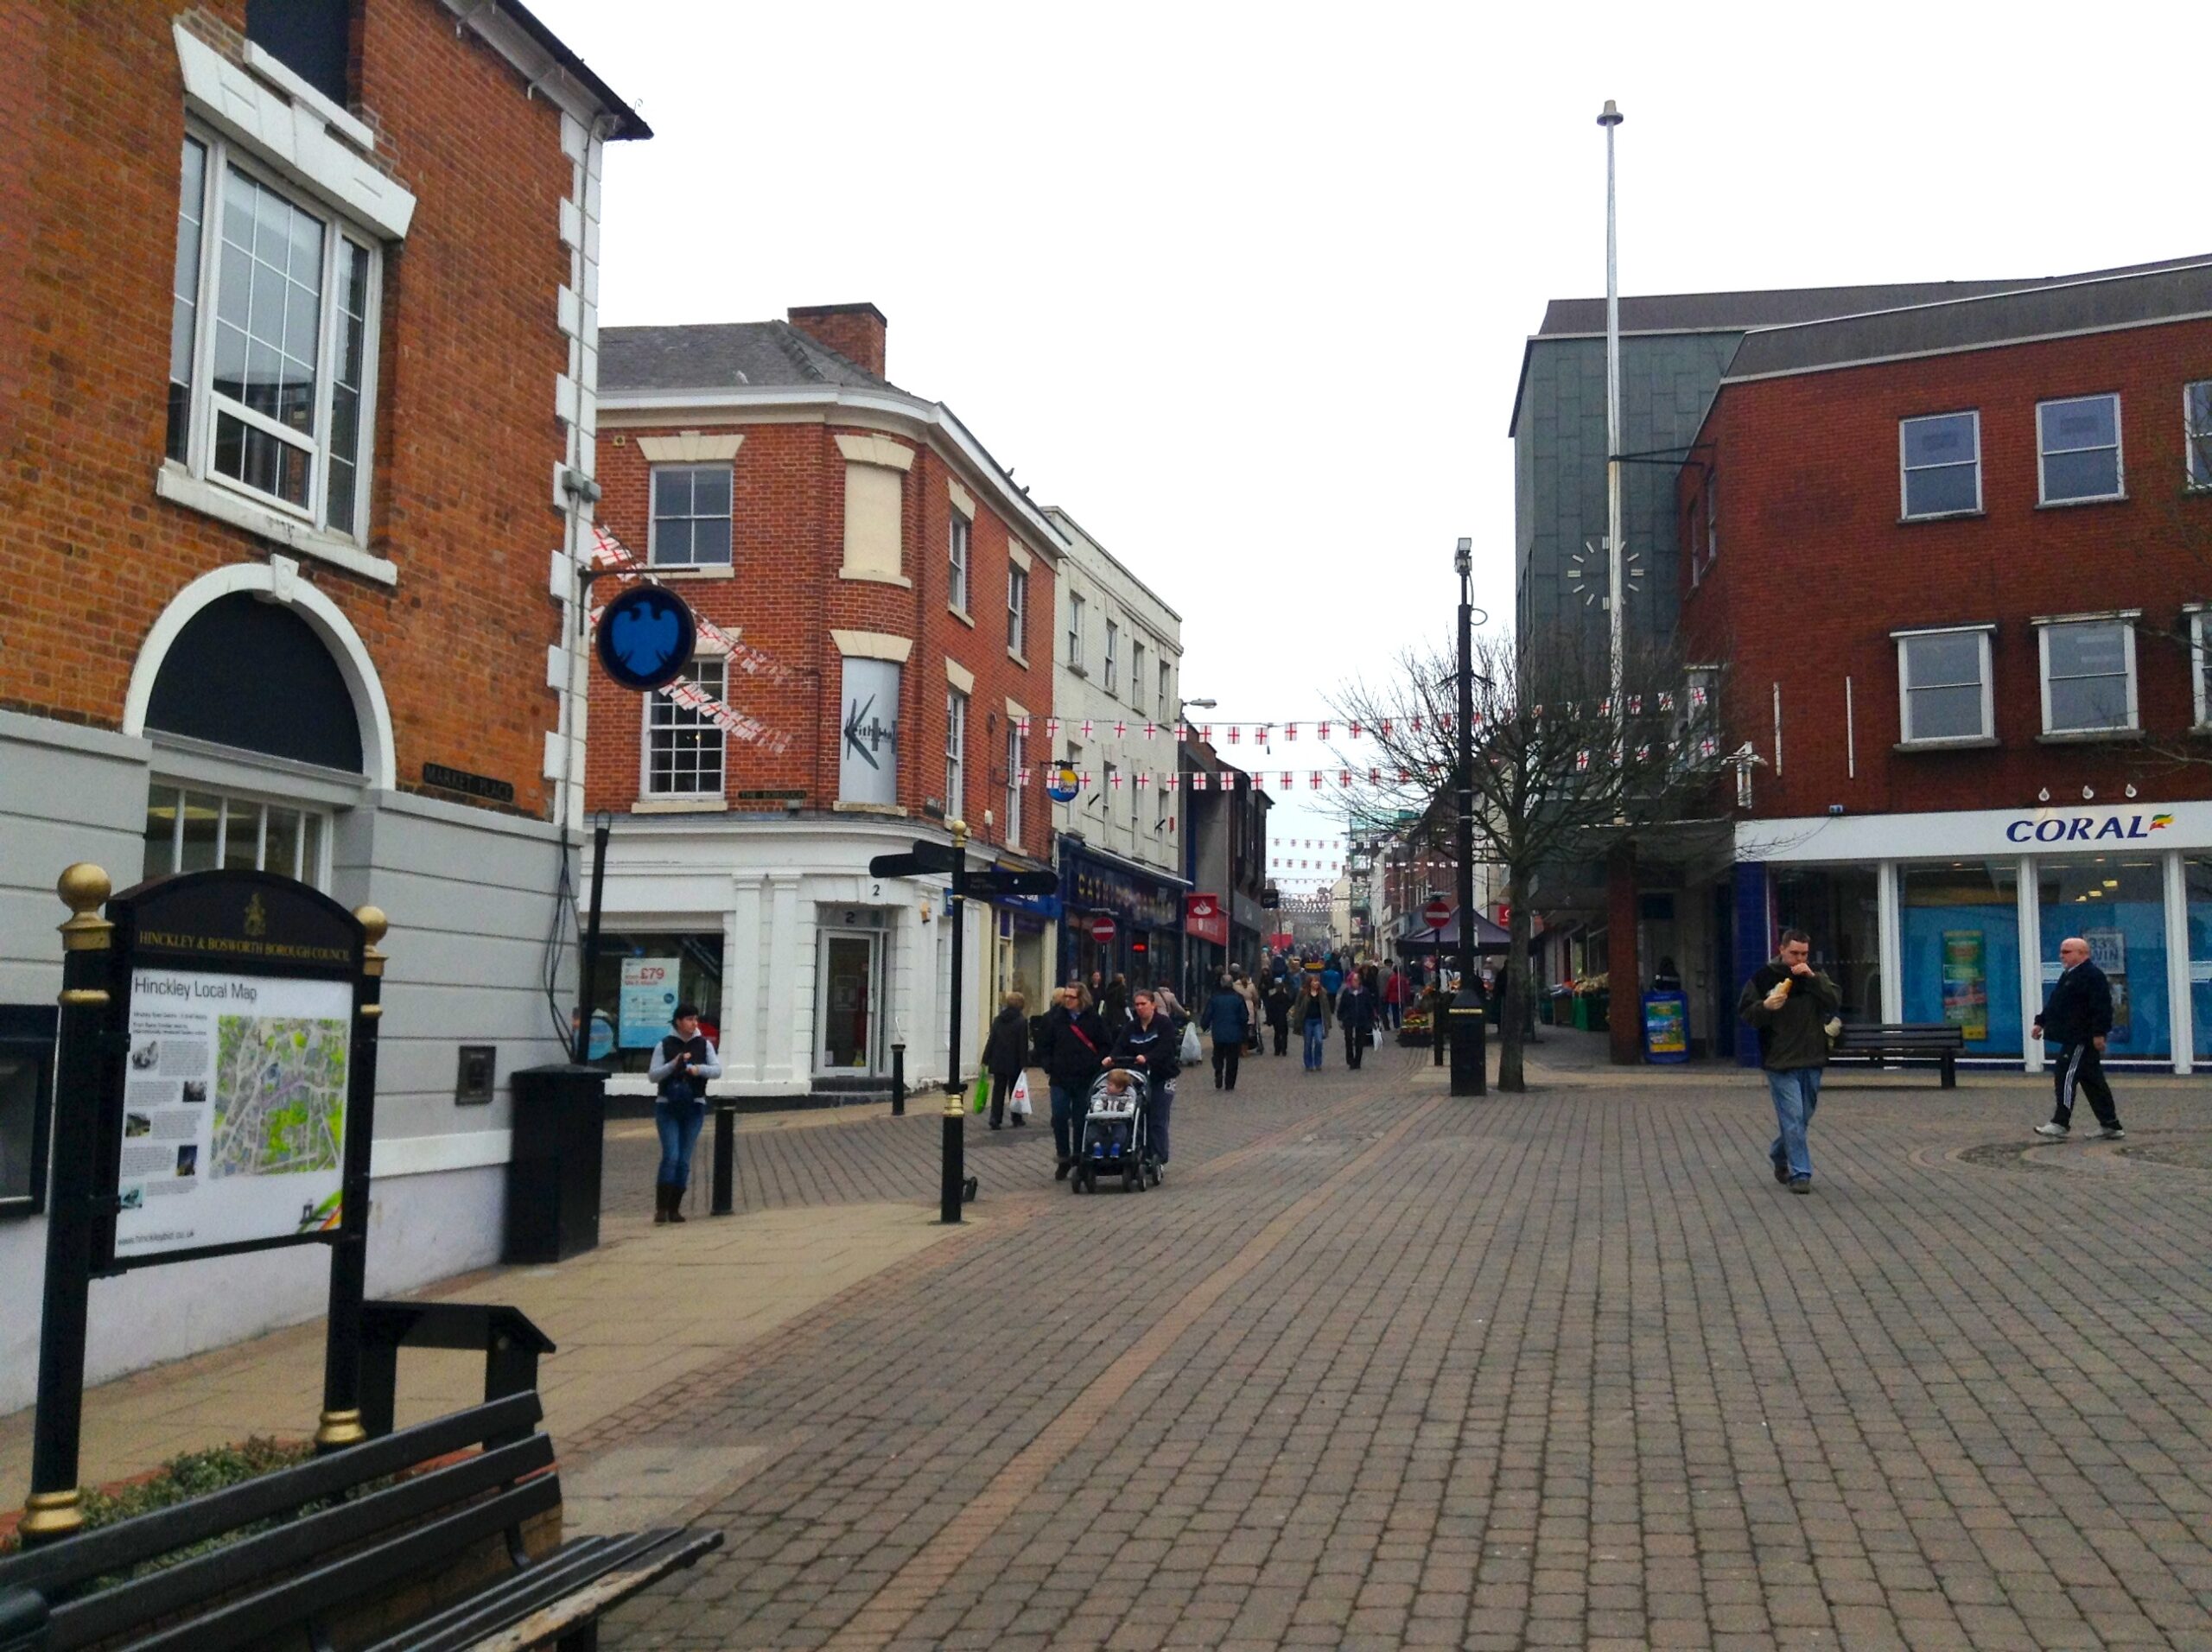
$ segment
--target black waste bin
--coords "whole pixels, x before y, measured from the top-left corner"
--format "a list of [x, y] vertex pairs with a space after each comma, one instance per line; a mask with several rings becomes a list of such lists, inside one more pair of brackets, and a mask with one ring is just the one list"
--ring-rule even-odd
[[593, 1249], [598, 1242], [605, 1112], [605, 1072], [591, 1066], [557, 1064], [518, 1071], [512, 1077], [513, 1100], [512, 1148], [507, 1172], [504, 1261], [509, 1263], [550, 1263]]

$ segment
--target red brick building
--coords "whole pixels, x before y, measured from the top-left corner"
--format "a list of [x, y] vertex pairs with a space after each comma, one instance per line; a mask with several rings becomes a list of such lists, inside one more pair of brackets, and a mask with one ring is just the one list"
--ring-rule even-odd
[[[509, 1134], [505, 1074], [559, 1052], [543, 986], [567, 851], [556, 814], [565, 581], [548, 570], [588, 537], [593, 318], [602, 146], [648, 133], [630, 109], [521, 5], [421, 0], [229, 0], [106, 7], [0, 0], [0, 168], [10, 181], [0, 236], [0, 505], [11, 524], [0, 562], [0, 1002], [51, 1007], [60, 975], [53, 879], [71, 861], [99, 862], [119, 888], [170, 870], [263, 866], [386, 912], [391, 923], [374, 1162], [376, 1283], [399, 1286], [494, 1259]], [[132, 1276], [95, 1293], [94, 1375], [178, 1355], [321, 1310], [318, 1259], [288, 1250]], [[0, 1096], [0, 1269], [10, 1281], [0, 1409], [26, 1400], [37, 1325], [40, 1164], [32, 1109]], [[490, 1045], [498, 1066], [489, 1093], [455, 1083], [461, 1047]]]
[[[634, 696], [594, 677], [588, 804], [618, 815], [607, 902], [616, 936], [595, 990], [634, 1066], [658, 1026], [634, 995], [641, 974], [674, 961], [680, 988], [720, 1028], [729, 1093], [768, 1096], [880, 1088], [903, 1031], [910, 1078], [939, 1072], [950, 951], [941, 890], [867, 876], [867, 861], [964, 822], [977, 857], [1042, 867], [1050, 856], [1051, 825], [1041, 787], [1016, 783], [1048, 755], [1058, 531], [948, 408], [902, 391], [885, 378], [886, 321], [872, 304], [792, 310], [787, 321], [607, 329], [602, 339], [601, 523], [711, 624], [691, 680], [729, 711], [721, 719], [662, 696]], [[1021, 988], [1040, 1008], [1045, 963], [1033, 913], [978, 909], [970, 915], [968, 1001], [979, 1029], [995, 1007], [995, 988]]]
[[2113, 1056], [2184, 1070], [2212, 1059], [2212, 714], [2207, 700], [2205, 603], [2212, 593], [2212, 271], [2209, 261], [1749, 333], [1738, 348], [1680, 478], [1683, 639], [1692, 661], [1714, 667], [1731, 737], [1757, 756], [1715, 935], [1720, 980], [1742, 980], [1784, 923], [1806, 926], [1844, 985], [1849, 1016], [1963, 1025], [1970, 1054], [2037, 1064], [2039, 1049], [2024, 1038], [2065, 936], [2082, 934], [2116, 983]]

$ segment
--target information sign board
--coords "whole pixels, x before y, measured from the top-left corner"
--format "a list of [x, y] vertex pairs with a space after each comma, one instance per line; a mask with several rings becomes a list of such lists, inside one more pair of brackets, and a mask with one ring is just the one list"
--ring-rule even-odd
[[619, 1006], [619, 1044], [624, 1049], [651, 1048], [671, 1032], [677, 1001], [679, 960], [673, 957], [632, 957], [622, 959]]

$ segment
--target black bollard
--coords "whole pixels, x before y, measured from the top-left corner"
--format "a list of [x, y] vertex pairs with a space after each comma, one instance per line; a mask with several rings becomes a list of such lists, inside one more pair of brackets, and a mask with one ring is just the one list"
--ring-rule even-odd
[[1433, 1066], [1445, 1065], [1446, 1042], [1446, 1007], [1440, 990], [1433, 993], [1431, 1013], [1433, 1039]]
[[963, 1088], [956, 1082], [948, 1083], [943, 1124], [940, 1223], [957, 1223], [962, 1222], [963, 1185], [964, 1179], [964, 1126], [966, 1111]]
[[902, 1042], [892, 1045], [892, 1099], [891, 1109], [893, 1116], [905, 1116], [907, 1093], [905, 1071], [906, 1045]]
[[733, 1213], [736, 1153], [734, 1121], [736, 1109], [734, 1103], [724, 1102], [716, 1103], [712, 1185], [711, 1215], [721, 1216]]

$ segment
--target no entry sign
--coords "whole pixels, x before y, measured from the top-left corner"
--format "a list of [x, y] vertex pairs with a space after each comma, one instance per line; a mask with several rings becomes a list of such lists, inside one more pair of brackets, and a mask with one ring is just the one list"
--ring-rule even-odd
[[1440, 899], [1428, 901], [1422, 909], [1422, 916], [1428, 928], [1440, 930], [1449, 921], [1452, 909], [1445, 900]]
[[1101, 943], [1111, 941], [1115, 937], [1116, 931], [1116, 920], [1109, 914], [1101, 913], [1093, 916], [1090, 921], [1090, 935], [1094, 941]]

